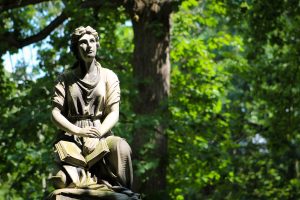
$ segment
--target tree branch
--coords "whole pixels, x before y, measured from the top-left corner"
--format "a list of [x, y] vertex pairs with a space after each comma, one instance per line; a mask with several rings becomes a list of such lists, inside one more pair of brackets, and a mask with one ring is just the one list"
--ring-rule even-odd
[[21, 48], [30, 44], [32, 44], [42, 40], [46, 38], [51, 32], [65, 21], [68, 17], [63, 11], [61, 14], [57, 17], [48, 25], [42, 30], [38, 33], [34, 35], [24, 39], [20, 39], [13, 33], [7, 33], [3, 36], [2, 36], [1, 40], [6, 42], [8, 44], [8, 48], [12, 46], [17, 48]]
[[82, 8], [98, 8], [102, 7], [111, 8], [116, 8], [117, 6], [121, 6], [121, 5], [127, 8], [133, 5], [136, 0], [108, 0], [110, 1], [104, 0], [86, 0], [82, 2], [81, 5]]
[[9, 0], [2, 2], [0, 4], [0, 13], [7, 10], [16, 8], [23, 7], [29, 5], [37, 4], [43, 2], [50, 1], [48, 0], [18, 0], [14, 1]]
[[[34, 35], [24, 39], [20, 39], [18, 34], [12, 32], [8, 32], [0, 36], [1, 41], [3, 41], [7, 49], [11, 47], [20, 48], [35, 43], [44, 39], [56, 28], [64, 22], [68, 17], [66, 13], [62, 12], [59, 16], [54, 19], [51, 23], [38, 33]], [[100, 7], [104, 7], [102, 6], [114, 8], [117, 6], [123, 5], [127, 10], [132, 12], [134, 8], [134, 2], [139, 0], [113, 0], [109, 1], [103, 0], [86, 0], [81, 3], [81, 8]], [[0, 13], [6, 10], [21, 7], [23, 7], [27, 5], [50, 1], [48, 0], [19, 0], [11, 2], [7, 0], [7, 1], [0, 3]], [[162, 9], [167, 9], [164, 11], [170, 12], [180, 4], [183, 0], [165, 0], [163, 2]]]

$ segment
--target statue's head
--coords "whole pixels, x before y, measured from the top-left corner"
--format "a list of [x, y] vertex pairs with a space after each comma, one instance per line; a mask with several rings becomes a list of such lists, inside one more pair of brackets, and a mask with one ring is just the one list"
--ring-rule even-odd
[[92, 28], [92, 27], [89, 26], [85, 27], [81, 26], [77, 28], [76, 28], [72, 34], [71, 37], [71, 46], [70, 48], [71, 50], [74, 54], [77, 59], [78, 60], [82, 59], [80, 58], [79, 47], [78, 49], [79, 42], [82, 37], [88, 37], [93, 36], [95, 40], [96, 44], [96, 48], [99, 48], [100, 46], [99, 41], [99, 37], [97, 31]]

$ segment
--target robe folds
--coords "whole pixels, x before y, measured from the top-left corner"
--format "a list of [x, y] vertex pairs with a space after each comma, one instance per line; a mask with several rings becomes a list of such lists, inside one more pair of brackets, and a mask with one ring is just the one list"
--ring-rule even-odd
[[[92, 76], [88, 78], [82, 78], [78, 75], [79, 65], [73, 69], [65, 72], [58, 76], [54, 89], [54, 93], [52, 97], [52, 106], [58, 108], [63, 116], [75, 125], [82, 128], [90, 126], [98, 128], [101, 126], [101, 123], [110, 112], [113, 105], [120, 102], [120, 91], [119, 80], [116, 74], [112, 71], [106, 68], [104, 68], [96, 61], [96, 68]], [[87, 173], [83, 176], [95, 176], [96, 178], [90, 178], [90, 180], [95, 180], [99, 183], [103, 181], [113, 186], [113, 185], [122, 186], [130, 189], [132, 182], [132, 174], [131, 151], [130, 147], [124, 139], [113, 135], [110, 130], [102, 139], [105, 139], [108, 145], [110, 152], [101, 160], [97, 163], [87, 172], [81, 169], [77, 169], [73, 166], [67, 166], [68, 170], [64, 170], [73, 181], [78, 179], [82, 184], [83, 173]], [[87, 154], [94, 150], [84, 144], [89, 144], [87, 140], [100, 140], [97, 138], [90, 138], [77, 136], [66, 132], [59, 135], [58, 141], [63, 140], [74, 142], [78, 147], [82, 149], [83, 154]], [[61, 164], [62, 168], [66, 168], [62, 162]], [[79, 182], [74, 184], [78, 186]], [[87, 185], [92, 183], [86, 183]]]

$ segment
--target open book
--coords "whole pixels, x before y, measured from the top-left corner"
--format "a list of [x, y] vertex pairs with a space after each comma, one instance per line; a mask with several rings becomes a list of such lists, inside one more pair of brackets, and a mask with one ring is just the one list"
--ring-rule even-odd
[[74, 166], [85, 168], [89, 168], [92, 166], [106, 155], [109, 151], [106, 141], [102, 138], [97, 145], [94, 151], [85, 157], [82, 155], [82, 151], [75, 143], [67, 141], [60, 141], [57, 143], [55, 145], [60, 161], [70, 164]]

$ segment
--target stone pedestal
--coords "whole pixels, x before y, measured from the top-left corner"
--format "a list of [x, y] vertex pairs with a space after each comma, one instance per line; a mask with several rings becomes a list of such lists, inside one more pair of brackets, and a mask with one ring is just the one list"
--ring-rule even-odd
[[65, 194], [59, 194], [61, 195], [57, 195], [53, 196], [51, 199], [48, 200], [131, 200], [131, 198], [126, 195], [123, 194], [111, 195], [100, 197], [96, 197], [80, 196]]
[[79, 197], [74, 197], [73, 195], [73, 197], [69, 195], [70, 196], [64, 195], [56, 195], [52, 197], [51, 200], [81, 200], [79, 199], [94, 200], [98, 198], [93, 198], [81, 197], [83, 198]]
[[138, 198], [135, 196], [130, 196], [126, 194], [116, 192], [109, 190], [98, 190], [82, 189], [78, 189], [67, 188], [63, 189], [60, 189], [56, 190], [49, 195], [47, 199], [48, 200], [135, 200]]

